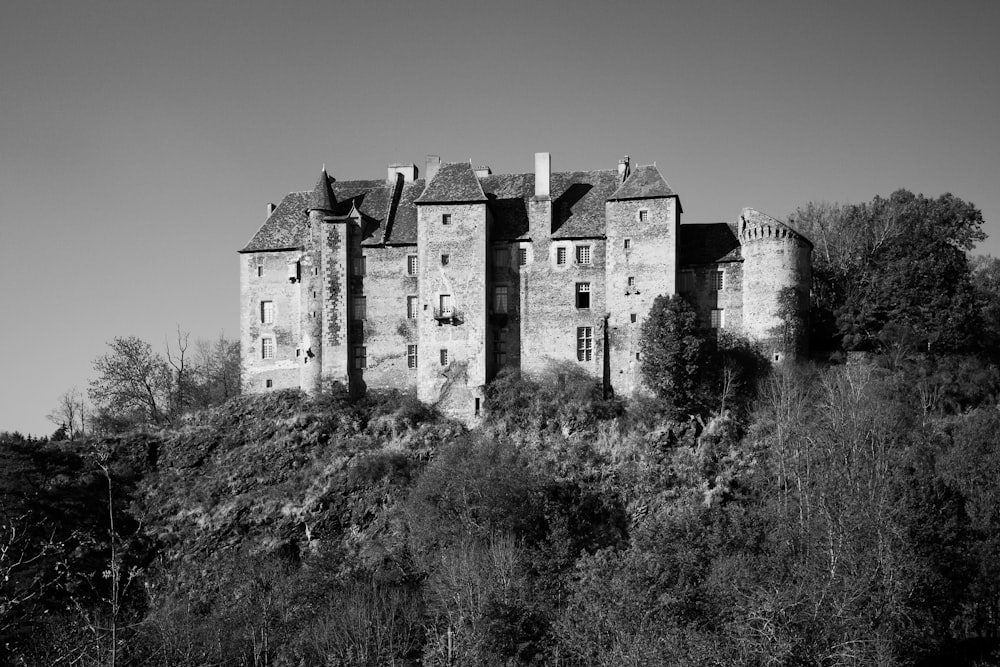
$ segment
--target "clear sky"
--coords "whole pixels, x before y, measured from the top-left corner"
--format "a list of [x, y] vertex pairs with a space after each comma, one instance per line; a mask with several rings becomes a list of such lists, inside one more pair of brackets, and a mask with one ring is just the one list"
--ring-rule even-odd
[[384, 177], [387, 163], [423, 162], [426, 154], [490, 165], [495, 172], [531, 172], [534, 151], [551, 151], [554, 170], [613, 168], [623, 154], [644, 165], [655, 161], [683, 201], [686, 222], [732, 220], [745, 205], [782, 217], [810, 200], [861, 202], [902, 187], [934, 196], [949, 191], [979, 206], [991, 237], [979, 251], [1000, 256], [1000, 2], [595, 2], [260, 2], [129, 2], [5, 0], [0, 8], [0, 299], [5, 321], [0, 328], [0, 429], [45, 434], [55, 430], [44, 418], [68, 387], [86, 388], [94, 360], [115, 335], [138, 335], [160, 348], [178, 325], [200, 338], [239, 333], [237, 252], [264, 220], [266, 204], [293, 190], [310, 190], [323, 163], [337, 179]]

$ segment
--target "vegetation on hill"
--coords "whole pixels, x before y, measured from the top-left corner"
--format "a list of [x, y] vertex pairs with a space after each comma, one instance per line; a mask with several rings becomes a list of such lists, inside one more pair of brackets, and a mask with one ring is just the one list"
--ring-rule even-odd
[[[290, 391], [235, 397], [199, 410], [130, 413], [141, 427], [71, 436], [40, 442], [0, 433], [0, 661], [14, 665], [901, 665], [1000, 665], [1000, 380], [993, 348], [952, 336], [955, 323], [922, 309], [915, 296], [878, 294], [879, 309], [852, 311], [844, 297], [879, 284], [897, 290], [907, 248], [900, 230], [890, 259], [868, 246], [865, 271], [855, 249], [817, 274], [817, 290], [831, 294], [819, 323], [821, 360], [767, 368], [746, 341], [713, 338], [690, 327], [689, 309], [678, 299], [658, 299], [645, 334], [644, 371], [657, 396], [627, 401], [605, 395], [600, 385], [572, 364], [537, 378], [504, 371], [488, 386], [485, 423], [470, 431], [399, 393], [351, 399], [335, 386], [313, 397]], [[979, 340], [1000, 332], [997, 262], [987, 258], [963, 263], [952, 257], [956, 294], [968, 294]], [[855, 217], [827, 215], [826, 232], [847, 244]], [[872, 209], [927, 207], [932, 204], [899, 193]], [[870, 349], [864, 360], [840, 364], [841, 352]], [[165, 397], [178, 395], [175, 366]], [[838, 256], [832, 241], [817, 252]]]

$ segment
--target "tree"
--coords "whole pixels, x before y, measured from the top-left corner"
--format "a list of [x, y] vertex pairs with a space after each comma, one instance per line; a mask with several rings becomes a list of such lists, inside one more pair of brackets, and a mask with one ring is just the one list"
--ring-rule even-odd
[[166, 411], [169, 399], [171, 386], [170, 370], [164, 359], [154, 352], [149, 344], [134, 336], [115, 338], [109, 345], [111, 351], [96, 359], [93, 366], [99, 377], [90, 382], [89, 392], [92, 401], [111, 416], [136, 419], [145, 423], [162, 424], [168, 416]]
[[705, 352], [702, 338], [698, 334], [696, 315], [692, 307], [681, 297], [676, 295], [666, 296], [660, 295], [655, 300], [649, 316], [643, 323], [640, 335], [641, 357], [641, 371], [645, 381], [659, 397], [667, 401], [676, 414], [685, 414], [697, 409], [700, 403], [698, 395], [699, 375], [705, 364]]
[[790, 216], [790, 222], [818, 241], [814, 255], [814, 321], [828, 325], [825, 334], [819, 333], [816, 348], [836, 339], [846, 349], [882, 350], [897, 344], [937, 352], [950, 352], [970, 349], [977, 326], [978, 315], [966, 252], [984, 238], [982, 214], [974, 205], [948, 193], [933, 199], [901, 189], [886, 198], [876, 196], [871, 202], [857, 205], [837, 206], [810, 204]]
[[220, 333], [219, 337], [213, 341], [201, 340], [196, 341], [195, 367], [198, 384], [197, 395], [197, 404], [203, 406], [218, 404], [240, 394], [240, 344], [238, 340], [230, 340]]
[[88, 410], [84, 395], [76, 387], [72, 387], [60, 396], [56, 407], [46, 418], [57, 426], [63, 428], [67, 437], [72, 439], [79, 435], [84, 435], [86, 431], [86, 426], [88, 419]]

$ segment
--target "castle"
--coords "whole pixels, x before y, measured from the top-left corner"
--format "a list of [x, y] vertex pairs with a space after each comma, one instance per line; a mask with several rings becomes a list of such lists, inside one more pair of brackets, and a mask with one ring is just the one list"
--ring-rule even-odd
[[493, 174], [490, 169], [428, 157], [422, 179], [415, 164], [391, 164], [385, 180], [337, 181], [323, 170], [312, 192], [290, 192], [277, 207], [269, 204], [267, 219], [240, 253], [242, 380], [248, 392], [294, 387], [314, 392], [324, 381], [337, 380], [358, 392], [370, 388], [400, 388], [460, 419], [473, 422], [481, 414], [485, 385], [505, 366], [536, 374], [559, 364], [574, 364], [602, 381], [619, 396], [641, 391], [639, 330], [657, 295], [686, 294], [706, 329], [732, 329], [759, 341], [774, 361], [797, 351], [802, 333], [781, 332], [789, 312], [800, 315], [808, 311], [811, 243], [789, 226], [751, 209], [744, 209], [736, 223], [680, 224], [682, 203], [655, 166], [632, 166], [627, 156], [614, 169], [553, 173], [549, 153], [536, 153], [534, 173]]

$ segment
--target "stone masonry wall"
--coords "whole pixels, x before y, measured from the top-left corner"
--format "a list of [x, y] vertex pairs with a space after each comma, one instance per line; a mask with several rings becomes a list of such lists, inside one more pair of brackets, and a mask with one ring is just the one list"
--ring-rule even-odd
[[407, 297], [417, 298], [419, 315], [419, 295], [416, 275], [407, 275], [407, 256], [417, 256], [417, 246], [395, 247], [364, 247], [358, 255], [364, 257], [365, 275], [354, 278], [366, 300], [366, 318], [363, 322], [362, 340], [356, 343], [366, 348], [367, 367], [359, 374], [366, 388], [397, 389], [416, 393], [417, 369], [408, 367], [408, 345], [419, 345], [418, 318], [407, 319]]
[[[711, 312], [715, 309], [722, 309], [722, 328], [736, 332], [743, 332], [743, 263], [739, 261], [694, 265], [681, 265], [678, 279], [679, 291], [693, 306], [698, 316], [700, 326], [709, 327], [711, 323]], [[716, 273], [723, 272], [723, 285], [721, 290], [713, 290], [713, 279]]]
[[[630, 396], [641, 390], [640, 357], [640, 331], [656, 297], [675, 293], [677, 245], [679, 214], [674, 197], [606, 202], [607, 260], [606, 264], [609, 343], [608, 381], [618, 396]], [[645, 211], [646, 221], [640, 221], [640, 211]]]
[[[242, 365], [242, 384], [248, 391], [264, 391], [272, 389], [295, 388], [299, 386], [299, 373], [296, 355], [301, 334], [299, 326], [300, 285], [289, 280], [289, 264], [299, 260], [300, 251], [271, 251], [240, 254], [241, 316], [240, 332]], [[273, 307], [273, 323], [263, 323], [261, 303], [270, 301]], [[274, 357], [269, 359], [263, 359], [263, 341], [266, 337], [274, 341]]]
[[752, 237], [741, 235], [743, 258], [743, 327], [746, 332], [762, 342], [766, 352], [773, 361], [780, 361], [787, 356], [794, 356], [802, 344], [804, 330], [798, 332], [794, 340], [789, 339], [784, 329], [782, 296], [790, 287], [797, 303], [791, 305], [803, 319], [808, 311], [810, 277], [810, 246], [792, 233], [785, 233], [781, 228]]
[[323, 222], [321, 229], [322, 268], [323, 290], [324, 294], [322, 315], [322, 377], [324, 381], [338, 381], [349, 387], [348, 375], [350, 347], [349, 332], [349, 310], [350, 294], [348, 278], [349, 262], [350, 229], [356, 226], [356, 221], [345, 220]]
[[[541, 374], [560, 364], [572, 364], [601, 379], [604, 370], [605, 260], [605, 241], [599, 238], [579, 239], [551, 239], [546, 236], [522, 244], [527, 253], [527, 263], [519, 267], [521, 368], [527, 374]], [[591, 360], [578, 360], [578, 328], [589, 327], [591, 331]], [[589, 284], [590, 308], [577, 308], [577, 284]], [[577, 247], [590, 247], [590, 263], [577, 263]], [[566, 249], [566, 264], [557, 264], [558, 248]]]
[[[418, 207], [419, 360], [417, 393], [420, 400], [436, 405], [446, 414], [467, 422], [475, 421], [477, 403], [481, 412], [487, 365], [487, 215], [485, 203], [468, 204], [423, 204]], [[441, 306], [441, 295], [450, 295], [454, 318], [447, 320], [434, 318]], [[451, 215], [449, 225], [442, 224], [443, 214]], [[442, 351], [446, 351], [447, 360], [442, 364]], [[441, 258], [447, 254], [447, 265]]]

